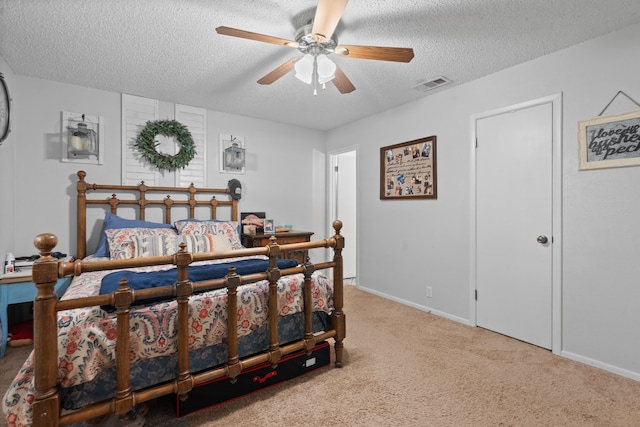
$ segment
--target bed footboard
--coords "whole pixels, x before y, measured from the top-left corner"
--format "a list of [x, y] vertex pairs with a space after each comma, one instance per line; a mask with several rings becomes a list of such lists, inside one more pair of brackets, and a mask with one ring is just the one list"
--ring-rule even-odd
[[[39, 234], [34, 242], [42, 257], [34, 263], [33, 278], [37, 291], [34, 307], [35, 399], [33, 403], [33, 426], [46, 427], [71, 424], [109, 414], [125, 414], [141, 403], [172, 393], [186, 397], [195, 386], [225, 376], [233, 379], [245, 370], [266, 362], [276, 366], [283, 356], [302, 350], [309, 352], [319, 343], [330, 338], [334, 340], [335, 367], [341, 367], [343, 363], [343, 341], [346, 336], [346, 322], [343, 310], [343, 267], [342, 252], [345, 239], [340, 233], [343, 224], [337, 220], [333, 224], [335, 234], [328, 239], [280, 246], [274, 237], [267, 247], [236, 250], [236, 255], [267, 255], [270, 267], [263, 273], [241, 276], [232, 268], [224, 278], [195, 282], [189, 280], [189, 265], [196, 261], [217, 259], [223, 256], [215, 253], [188, 253], [183, 245], [176, 255], [133, 259], [86, 262], [79, 260], [72, 263], [62, 262], [51, 256], [57, 243], [57, 237], [52, 234]], [[115, 306], [117, 315], [117, 336], [116, 357], [117, 386], [114, 397], [71, 412], [62, 412], [60, 392], [57, 382], [59, 365], [57, 334], [59, 311], [77, 308], [105, 305]], [[236, 313], [238, 308], [237, 290], [242, 284], [268, 280], [268, 303], [269, 343], [267, 351], [242, 358], [238, 351], [237, 315], [227, 315], [227, 334], [228, 360], [223, 365], [195, 373], [191, 371], [189, 357], [189, 298], [196, 293], [216, 289], [227, 289], [227, 313]], [[129, 367], [129, 316], [132, 306], [143, 293], [145, 297], [170, 296], [177, 301], [177, 368], [174, 379], [145, 389], [132, 391]], [[93, 271], [117, 269], [174, 263], [177, 269], [177, 281], [172, 285], [137, 292], [129, 288], [126, 280], [121, 280], [119, 289], [111, 294], [64, 300], [58, 300], [54, 289], [58, 278]], [[283, 345], [279, 344], [277, 286], [282, 275], [304, 274], [303, 298], [304, 304], [304, 336], [300, 339]], [[331, 270], [333, 275], [333, 309], [329, 315], [329, 322], [324, 331], [314, 333], [312, 327], [311, 278], [314, 271], [323, 269]], [[317, 248], [333, 248], [332, 261], [313, 264], [308, 260], [304, 264], [283, 270], [278, 268], [277, 259], [282, 250], [308, 250]]]

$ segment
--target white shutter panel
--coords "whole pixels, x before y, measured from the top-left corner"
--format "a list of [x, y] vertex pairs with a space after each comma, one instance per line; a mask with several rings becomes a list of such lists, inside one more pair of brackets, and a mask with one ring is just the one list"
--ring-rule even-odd
[[151, 166], [142, 160], [135, 145], [134, 145], [137, 137], [148, 121], [153, 121], [158, 120], [159, 114], [159, 101], [155, 100], [126, 94], [122, 93], [122, 185], [136, 185], [143, 181], [149, 186], [158, 185], [159, 179], [159, 172], [151, 169]]
[[187, 187], [192, 183], [197, 187], [202, 188], [206, 187], [207, 180], [206, 171], [206, 109], [202, 108], [176, 104], [175, 107], [175, 114], [176, 120], [187, 127], [192, 136], [196, 152], [196, 155], [185, 168], [176, 170], [176, 186], [181, 187]]

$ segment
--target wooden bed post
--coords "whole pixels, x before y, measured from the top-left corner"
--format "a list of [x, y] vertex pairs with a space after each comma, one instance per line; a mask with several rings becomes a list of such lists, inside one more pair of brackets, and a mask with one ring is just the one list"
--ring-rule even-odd
[[228, 352], [227, 371], [227, 375], [230, 379], [231, 383], [235, 383], [242, 369], [239, 359], [238, 338], [238, 330], [237, 332], [238, 320], [237, 316], [238, 310], [238, 300], [237, 289], [241, 282], [240, 276], [236, 272], [236, 267], [230, 267], [229, 272], [225, 277], [225, 284], [227, 288], [227, 346]]
[[[189, 186], [189, 218], [195, 218], [195, 213], [196, 201], [195, 194], [197, 190], [193, 183]], [[215, 218], [215, 215], [214, 217], [211, 218]]]
[[39, 250], [41, 258], [35, 261], [33, 268], [33, 280], [37, 289], [37, 293], [34, 303], [34, 364], [35, 400], [33, 404], [33, 427], [44, 427], [57, 426], [60, 413], [59, 393], [56, 386], [58, 374], [58, 353], [57, 332], [57, 319], [55, 286], [58, 278], [58, 260], [50, 255], [58, 242], [57, 236], [49, 233], [37, 235], [34, 241], [35, 247]]
[[83, 259], [86, 255], [86, 211], [86, 195], [87, 183], [85, 182], [86, 172], [81, 170], [77, 172], [78, 181], [76, 185], [77, 191], [77, 255], [78, 259]]
[[164, 200], [165, 210], [165, 217], [164, 221], [167, 225], [172, 223], [171, 216], [171, 208], [174, 203], [173, 202], [170, 195], [167, 195]]
[[304, 268], [304, 285], [303, 289], [304, 317], [304, 333], [305, 349], [307, 354], [311, 354], [312, 350], [316, 343], [313, 332], [313, 304], [311, 288], [312, 284], [312, 275], [315, 270], [315, 266], [310, 261], [308, 256], [303, 266]]
[[278, 298], [277, 291], [278, 281], [282, 275], [277, 265], [277, 260], [280, 253], [280, 248], [276, 241], [276, 237], [272, 235], [268, 248], [269, 265], [267, 273], [267, 280], [269, 281], [268, 304], [269, 340], [269, 351], [270, 361], [273, 367], [277, 365], [282, 355], [279, 346], [278, 321]]
[[193, 379], [190, 372], [189, 363], [189, 332], [190, 328], [188, 299], [193, 293], [193, 286], [188, 276], [188, 266], [192, 261], [191, 254], [186, 251], [186, 243], [180, 243], [179, 247], [179, 251], [175, 256], [174, 262], [177, 267], [176, 298], [178, 306], [178, 320], [177, 324], [178, 334], [177, 344], [178, 358], [177, 388], [176, 392], [183, 398], [193, 387]]
[[140, 220], [145, 220], [146, 216], [145, 214], [145, 210], [147, 203], [146, 197], [147, 187], [144, 181], [141, 181], [139, 185], [138, 186], [139, 195], [138, 200], [139, 209], [138, 216]]
[[133, 299], [133, 291], [127, 286], [129, 282], [125, 279], [121, 279], [119, 283], [119, 287], [114, 293], [114, 305], [117, 310], [117, 334], [116, 357], [117, 388], [114, 403], [114, 410], [116, 414], [124, 414], [131, 410], [135, 405], [130, 384], [130, 368], [129, 361], [130, 339], [130, 309]]
[[344, 247], [344, 237], [340, 235], [340, 231], [343, 225], [341, 221], [337, 220], [333, 222], [333, 227], [335, 231], [333, 238], [336, 242], [334, 250], [334, 259], [335, 264], [334, 273], [334, 310], [331, 316], [332, 327], [336, 329], [335, 344], [335, 353], [336, 357], [335, 364], [336, 367], [342, 367], [343, 349], [343, 340], [346, 336], [346, 322], [345, 315], [343, 311], [344, 300], [343, 277], [343, 265], [342, 250]]

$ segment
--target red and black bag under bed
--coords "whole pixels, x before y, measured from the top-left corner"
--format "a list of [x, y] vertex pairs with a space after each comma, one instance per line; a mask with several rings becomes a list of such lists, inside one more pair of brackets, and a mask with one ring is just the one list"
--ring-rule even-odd
[[173, 399], [176, 416], [180, 417], [248, 394], [313, 371], [328, 365], [330, 361], [330, 347], [328, 342], [324, 341], [313, 347], [311, 354], [307, 355], [305, 350], [290, 354], [282, 358], [275, 369], [268, 363], [260, 364], [241, 373], [236, 377], [237, 381], [232, 384], [228, 377], [222, 377], [209, 382], [198, 385], [188, 393], [188, 397], [183, 402], [177, 394]]

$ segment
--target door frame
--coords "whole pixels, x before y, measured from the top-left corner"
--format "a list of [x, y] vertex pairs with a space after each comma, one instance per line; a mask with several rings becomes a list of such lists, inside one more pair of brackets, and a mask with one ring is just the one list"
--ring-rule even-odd
[[477, 195], [476, 186], [477, 178], [476, 157], [477, 122], [482, 119], [535, 106], [551, 103], [552, 107], [552, 246], [552, 311], [552, 353], [560, 354], [562, 347], [562, 92], [552, 95], [481, 113], [471, 116], [470, 201], [470, 251], [469, 320], [472, 326], [477, 326], [476, 317], [476, 301], [475, 297], [477, 273], [476, 256], [476, 214]]
[[[358, 163], [358, 145], [349, 146], [327, 152], [329, 159], [327, 163], [328, 168], [327, 205], [327, 218], [333, 218], [337, 208], [336, 199], [336, 177], [334, 173], [337, 163], [337, 159], [339, 155], [355, 151], [356, 165], [355, 169], [356, 189], [357, 185], [359, 172]], [[360, 208], [360, 193], [356, 190], [356, 203], [355, 246], [355, 262], [356, 278], [360, 277], [359, 272], [359, 233], [359, 222]], [[331, 223], [328, 228], [328, 235], [331, 236], [335, 233]], [[345, 247], [349, 244], [346, 240]], [[356, 283], [357, 286], [357, 278]]]

